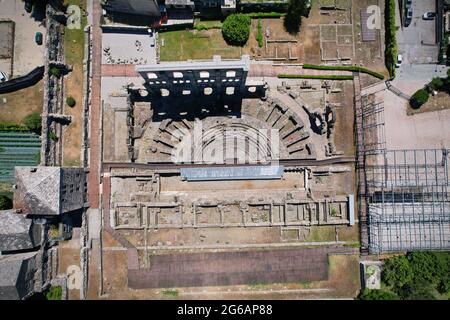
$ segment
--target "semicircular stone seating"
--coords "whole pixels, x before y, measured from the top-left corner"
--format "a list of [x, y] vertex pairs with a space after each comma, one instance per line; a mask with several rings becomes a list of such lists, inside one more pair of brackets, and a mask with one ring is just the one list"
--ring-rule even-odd
[[[170, 161], [170, 157], [181, 152], [189, 152], [194, 162], [202, 162], [203, 158], [208, 159], [222, 154], [224, 162], [233, 158], [238, 158], [241, 162], [243, 156], [247, 161], [243, 162], [255, 161], [264, 162], [276, 159], [289, 159], [315, 157], [314, 145], [308, 143], [309, 133], [304, 130], [304, 124], [298, 115], [277, 99], [263, 102], [258, 105], [242, 109], [241, 117], [231, 117], [227, 115], [207, 117], [201, 121], [201, 128], [197, 127], [200, 122], [183, 119], [178, 120], [166, 119], [162, 121], [156, 133], [152, 138], [151, 155], [147, 161]], [[189, 144], [193, 145], [191, 150], [187, 150]]]

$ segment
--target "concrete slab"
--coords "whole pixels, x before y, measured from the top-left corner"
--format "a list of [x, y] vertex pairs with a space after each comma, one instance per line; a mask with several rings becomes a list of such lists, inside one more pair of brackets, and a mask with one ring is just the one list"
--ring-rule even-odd
[[436, 40], [436, 20], [427, 21], [422, 19], [422, 15], [426, 12], [436, 12], [436, 0], [421, 0], [419, 1], [413, 1], [413, 18], [411, 23], [408, 27], [404, 27], [400, 20], [400, 11], [397, 3], [397, 26], [401, 26], [397, 32], [397, 38], [399, 53], [403, 55], [405, 65], [406, 64], [411, 64], [432, 63], [436, 62], [438, 58], [439, 50]]
[[[104, 32], [102, 36], [103, 51], [102, 62], [104, 64], [122, 64], [122, 63], [139, 65], [150, 64], [156, 64], [156, 47], [152, 45], [152, 39], [149, 34], [141, 33], [132, 33], [131, 31], [128, 33], [122, 33]], [[105, 49], [110, 51], [106, 52], [105, 53]]]
[[15, 30], [14, 63], [13, 72], [14, 77], [26, 74], [36, 67], [44, 64], [44, 59], [45, 45], [38, 46], [35, 42], [35, 32], [41, 32], [44, 36], [44, 44], [45, 42], [45, 29], [41, 22], [34, 19], [24, 9], [24, 3], [20, 0], [0, 0], [0, 19], [11, 19], [16, 23]]

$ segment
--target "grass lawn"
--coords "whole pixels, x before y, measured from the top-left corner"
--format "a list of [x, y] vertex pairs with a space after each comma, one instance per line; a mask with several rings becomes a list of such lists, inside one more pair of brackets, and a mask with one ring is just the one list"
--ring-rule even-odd
[[[83, 16], [80, 29], [72, 29], [66, 28], [64, 37], [65, 39], [65, 53], [66, 63], [73, 65], [82, 65], [84, 57], [84, 28], [87, 24], [87, 18]], [[86, 8], [86, 0], [65, 0], [65, 5], [76, 5], [85, 10]]]
[[[194, 31], [187, 30], [159, 33], [160, 53], [161, 61], [181, 61], [191, 59], [197, 60], [202, 59], [212, 59], [213, 55], [221, 55], [222, 58], [227, 59], [236, 59], [240, 58], [242, 52], [242, 48], [227, 45], [222, 37], [221, 30], [217, 29], [210, 30]], [[162, 46], [162, 42], [164, 42], [164, 46]]]
[[329, 264], [329, 276], [328, 287], [334, 288], [336, 296], [356, 297], [360, 289], [359, 257], [358, 255], [330, 255], [328, 260]]
[[[80, 161], [82, 137], [82, 115], [83, 85], [83, 71], [84, 49], [85, 37], [84, 28], [87, 24], [87, 18], [82, 15], [81, 25], [81, 29], [72, 29], [66, 28], [64, 37], [65, 43], [65, 55], [66, 63], [73, 66], [73, 71], [65, 78], [65, 93], [66, 97], [70, 96], [75, 99], [76, 105], [72, 108], [65, 105], [65, 113], [72, 116], [73, 121], [67, 128], [64, 134], [64, 166], [78, 166], [82, 163]], [[86, 0], [66, 0], [65, 5], [76, 5], [80, 7], [82, 11], [86, 9]]]
[[336, 239], [336, 230], [335, 226], [312, 226], [311, 228], [311, 232], [307, 238], [306, 237], [305, 242], [326, 242], [335, 241]]

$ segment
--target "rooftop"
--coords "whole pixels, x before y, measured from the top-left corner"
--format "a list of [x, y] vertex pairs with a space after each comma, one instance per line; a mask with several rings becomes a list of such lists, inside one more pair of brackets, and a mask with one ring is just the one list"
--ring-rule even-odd
[[13, 210], [9, 210], [7, 211], [0, 211], [0, 251], [14, 251], [31, 249], [39, 245], [41, 237], [40, 232], [40, 227], [33, 224], [31, 219], [27, 219], [24, 214], [18, 214]]
[[33, 292], [34, 283], [35, 263], [36, 252], [30, 253], [0, 256], [0, 300], [16, 300], [21, 299]]
[[50, 215], [58, 215], [60, 212], [60, 194], [61, 168], [55, 167], [16, 167], [15, 175], [16, 177], [16, 190], [14, 194], [14, 205], [16, 209], [22, 209], [23, 213], [27, 214]]

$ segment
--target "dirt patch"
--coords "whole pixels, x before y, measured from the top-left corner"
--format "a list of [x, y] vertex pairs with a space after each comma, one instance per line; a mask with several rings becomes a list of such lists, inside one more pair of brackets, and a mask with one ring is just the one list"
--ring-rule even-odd
[[358, 242], [359, 240], [359, 227], [356, 223], [354, 226], [338, 226], [337, 229], [338, 239], [339, 241]]
[[428, 102], [423, 105], [418, 109], [412, 109], [408, 103], [407, 111], [407, 115], [412, 115], [421, 113], [439, 111], [447, 109], [450, 109], [450, 96], [448, 93], [444, 92], [438, 92], [438, 94], [434, 96], [430, 96]]
[[316, 64], [320, 64], [321, 62], [320, 53], [321, 55], [320, 48], [320, 29], [317, 25], [317, 27], [304, 27], [303, 31], [302, 31], [300, 36], [300, 40], [303, 45], [303, 58], [304, 62]]
[[11, 93], [0, 95], [0, 122], [9, 122], [22, 124], [25, 117], [31, 113], [36, 112], [42, 113], [43, 101], [43, 79], [39, 83], [34, 86]]
[[329, 279], [327, 286], [333, 287], [335, 296], [340, 296], [355, 297], [358, 293], [360, 289], [359, 260], [359, 255], [329, 255]]

